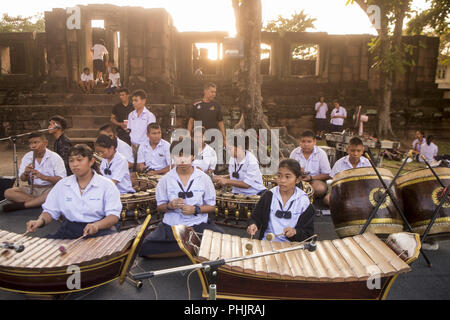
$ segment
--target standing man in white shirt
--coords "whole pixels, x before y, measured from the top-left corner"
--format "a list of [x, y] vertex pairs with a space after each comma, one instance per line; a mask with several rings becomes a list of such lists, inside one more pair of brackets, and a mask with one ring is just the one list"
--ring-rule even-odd
[[310, 183], [314, 190], [314, 198], [322, 198], [327, 192], [327, 187], [326, 180], [330, 179], [331, 167], [326, 153], [320, 148], [316, 146], [316, 140], [312, 131], [307, 130], [301, 134], [299, 141], [300, 147], [298, 147], [291, 152], [290, 157], [291, 158], [299, 162], [302, 172], [302, 180]]
[[344, 107], [340, 106], [338, 100], [333, 100], [333, 104], [334, 108], [331, 112], [330, 129], [330, 132], [342, 132], [343, 130], [343, 126], [345, 118], [346, 120], [347, 114], [346, 110]]
[[150, 123], [147, 128], [148, 142], [140, 146], [138, 152], [137, 158], [138, 172], [146, 172], [147, 175], [163, 175], [169, 171], [171, 162], [170, 153], [170, 144], [162, 138], [161, 127], [156, 123]]
[[319, 100], [320, 101], [315, 104], [315, 111], [316, 113], [315, 120], [316, 136], [321, 137], [322, 137], [323, 133], [327, 130], [327, 116], [328, 106], [326, 102], [325, 104], [325, 99], [322, 95]]
[[[104, 45], [104, 41], [103, 39], [99, 39], [97, 43], [91, 48], [92, 53], [93, 51], [93, 56], [94, 74], [96, 74], [95, 84], [96, 83], [97, 84], [99, 80], [103, 83], [103, 78], [102, 76], [105, 71], [105, 63], [107, 63], [108, 59], [108, 52], [105, 46]], [[104, 61], [104, 57], [106, 54], [106, 61]]]
[[30, 185], [10, 188], [5, 191], [5, 198], [13, 203], [4, 205], [3, 212], [9, 212], [29, 208], [38, 207], [44, 203], [52, 187], [60, 180], [66, 176], [66, 170], [63, 159], [56, 153], [47, 149], [48, 141], [44, 134], [33, 134], [29, 136], [29, 146], [31, 151], [25, 154], [22, 159], [19, 171], [19, 179], [24, 182], [28, 181]]

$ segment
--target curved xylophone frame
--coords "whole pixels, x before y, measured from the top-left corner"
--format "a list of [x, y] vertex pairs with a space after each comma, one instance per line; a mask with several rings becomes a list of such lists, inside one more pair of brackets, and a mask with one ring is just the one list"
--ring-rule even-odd
[[[106, 256], [106, 258], [95, 259], [90, 261], [84, 261], [75, 266], [79, 267], [80, 288], [69, 289], [67, 284], [71, 281], [70, 278], [73, 274], [73, 265], [67, 265], [55, 267], [44, 268], [20, 267], [16, 268], [0, 265], [0, 289], [8, 291], [33, 295], [57, 295], [83, 291], [101, 286], [118, 279], [120, 284], [125, 281], [147, 233], [151, 217], [149, 214], [142, 225], [136, 228], [136, 235], [130, 244], [126, 249]], [[133, 230], [127, 230], [119, 233], [102, 237], [109, 237], [123, 233], [129, 233]], [[27, 252], [25, 247], [24, 254]]]
[[[307, 252], [299, 253], [310, 261], [312, 269], [316, 275], [315, 277], [298, 277], [293, 278], [270, 272], [264, 274], [246, 271], [245, 261], [242, 268], [236, 265], [226, 265], [218, 267], [216, 277], [210, 276], [215, 272], [207, 272], [203, 269], [197, 271], [202, 284], [202, 298], [209, 298], [208, 289], [210, 284], [217, 284], [217, 298], [242, 300], [253, 299], [385, 299], [397, 276], [410, 270], [409, 264], [418, 258], [420, 246], [420, 237], [416, 234], [405, 234], [410, 240], [414, 239], [414, 246], [410, 248], [411, 252], [406, 256], [404, 246], [400, 243], [396, 243], [396, 237], [390, 238], [386, 244], [369, 232], [364, 235], [329, 241], [318, 242], [316, 251], [312, 253]], [[345, 261], [359, 255], [368, 261], [368, 265], [375, 262], [370, 259], [382, 262], [373, 265], [381, 270], [390, 269], [391, 271], [383, 271], [380, 280], [380, 286], [370, 289], [367, 285], [371, 275], [365, 275], [368, 271], [364, 268], [360, 276], [356, 276], [357, 272], [347, 268], [347, 276], [326, 277], [340, 264], [334, 264], [343, 259], [327, 254], [327, 249], [334, 241], [343, 246], [346, 253]], [[207, 259], [200, 257], [198, 253], [202, 252], [201, 240], [191, 228], [179, 225], [171, 227], [179, 246], [189, 258], [193, 264], [206, 263]], [[368, 252], [363, 254], [357, 243], [365, 244], [372, 252], [369, 258]], [[274, 255], [274, 259], [278, 261], [286, 261], [286, 257]], [[222, 246], [223, 244], [216, 244], [217, 238], [213, 236], [211, 246]], [[319, 271], [313, 268], [319, 266], [325, 276], [319, 276]], [[350, 251], [345, 243], [350, 243], [356, 251]], [[295, 246], [295, 243], [284, 243], [284, 247]], [[381, 255], [378, 249], [387, 251], [386, 256]], [[270, 243], [263, 246], [267, 248], [276, 246]], [[208, 260], [225, 259], [220, 256]], [[354, 270], [361, 270], [363, 264]], [[340, 269], [343, 275], [345, 269]], [[263, 252], [272, 252], [268, 249]]]

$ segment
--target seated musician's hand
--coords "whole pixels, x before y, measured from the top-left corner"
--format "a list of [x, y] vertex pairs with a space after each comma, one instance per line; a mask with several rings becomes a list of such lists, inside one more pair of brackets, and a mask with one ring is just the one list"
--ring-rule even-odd
[[33, 168], [32, 164], [30, 164], [27, 166], [26, 167], [24, 171], [25, 174], [28, 175], [32, 172]]
[[98, 225], [95, 223], [90, 223], [89, 225], [88, 223], [84, 229], [83, 235], [85, 236], [89, 235], [93, 235], [97, 233], [99, 230]]
[[186, 215], [193, 215], [195, 212], [195, 206], [185, 205], [183, 205], [181, 209], [182, 209], [182, 213]]
[[34, 169], [32, 171], [32, 176], [33, 176], [38, 179], [41, 179], [41, 181], [44, 177], [44, 175], [38, 171]]
[[255, 225], [257, 224], [253, 224], [249, 226], [248, 225], [247, 232], [248, 233], [252, 236], [254, 236], [258, 230], [257, 226]]
[[35, 232], [38, 227], [43, 223], [38, 219], [39, 220], [31, 220], [26, 223], [26, 232]]
[[170, 208], [175, 209], [179, 209], [183, 207], [184, 205], [184, 199], [178, 198], [175, 199], [170, 202], [169, 201]]
[[296, 230], [295, 228], [287, 227], [283, 230], [283, 234], [288, 238], [290, 238], [296, 235]]

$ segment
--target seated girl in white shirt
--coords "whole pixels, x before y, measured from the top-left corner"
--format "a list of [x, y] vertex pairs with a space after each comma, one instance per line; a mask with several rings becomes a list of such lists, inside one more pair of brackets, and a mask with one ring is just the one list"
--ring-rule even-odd
[[[436, 157], [438, 152], [438, 148], [437, 145], [432, 142], [434, 139], [432, 135], [428, 135], [425, 142], [421, 145], [420, 150], [420, 154], [424, 156], [426, 158], [427, 162], [431, 162], [436, 160], [435, 157]], [[423, 163], [424, 163], [424, 161], [421, 156], [420, 158], [419, 156], [419, 161]]]
[[266, 191], [259, 166], [259, 162], [256, 158], [248, 149], [249, 141], [247, 136], [245, 139], [245, 145], [239, 144], [235, 138], [233, 145], [228, 145], [227, 149], [230, 154], [229, 167], [229, 175], [224, 177], [215, 176], [214, 181], [222, 186], [232, 186], [232, 193], [247, 195], [261, 195]]
[[219, 232], [224, 232], [208, 218], [208, 213], [214, 212], [216, 201], [216, 192], [213, 184], [210, 178], [202, 171], [192, 166], [192, 162], [194, 158], [194, 144], [192, 139], [188, 138], [173, 142], [170, 147], [171, 156], [175, 163], [175, 167], [162, 177], [156, 188], [157, 211], [164, 213], [163, 221], [158, 225], [157, 229], [150, 233], [143, 243], [139, 255], [151, 258], [171, 257], [178, 256], [183, 254], [178, 246], [170, 226], [181, 224], [192, 227], [197, 232], [202, 233], [204, 229], [209, 229]]
[[112, 67], [108, 77], [109, 78], [107, 87], [104, 91], [108, 94], [113, 94], [121, 87], [120, 78], [120, 74], [118, 71], [117, 67]]
[[275, 236], [274, 241], [302, 241], [313, 235], [314, 231], [314, 226], [313, 222], [314, 214], [314, 210], [306, 193], [296, 186], [301, 180], [301, 169], [299, 163], [293, 159], [285, 159], [280, 162], [277, 174], [277, 181], [278, 185], [265, 193], [260, 199], [252, 213], [247, 232], [251, 235], [255, 235], [257, 231], [260, 231], [258, 239], [265, 239], [268, 233], [273, 233]]
[[128, 163], [124, 156], [117, 151], [117, 140], [112, 139], [106, 135], [100, 135], [95, 142], [95, 151], [103, 158], [100, 167], [100, 173], [104, 176], [112, 180], [119, 190], [120, 194], [129, 193], [134, 193], [135, 191], [132, 186], [129, 169], [128, 168]]
[[38, 228], [43, 227], [54, 220], [58, 220], [62, 215], [65, 219], [61, 226], [56, 233], [46, 236], [46, 238], [59, 239], [75, 239], [81, 236], [99, 236], [109, 234], [115, 232], [112, 228], [119, 220], [122, 205], [120, 199], [120, 193], [112, 181], [96, 173], [95, 170], [96, 165], [92, 149], [84, 144], [78, 144], [71, 148], [69, 156], [69, 165], [73, 175], [60, 180], [54, 187], [47, 197], [46, 202], [42, 205], [43, 211], [37, 220], [31, 220], [26, 223], [27, 232], [33, 232]]

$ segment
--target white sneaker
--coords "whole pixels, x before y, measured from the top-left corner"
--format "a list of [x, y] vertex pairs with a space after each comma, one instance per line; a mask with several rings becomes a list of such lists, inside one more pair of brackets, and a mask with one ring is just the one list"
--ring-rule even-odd
[[422, 248], [425, 250], [431, 251], [435, 251], [439, 249], [439, 245], [438, 242], [434, 242], [436, 241], [429, 243], [426, 242], [422, 244]]

